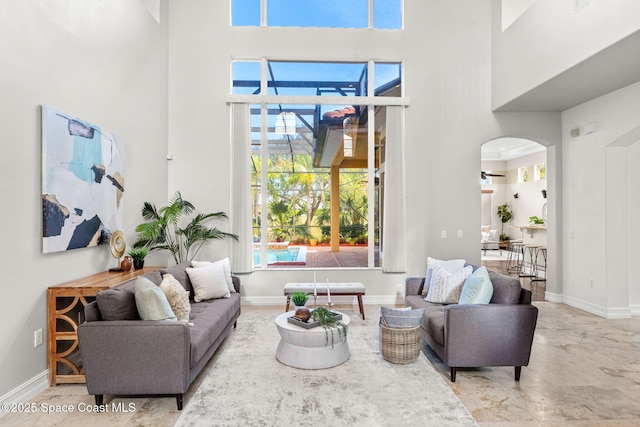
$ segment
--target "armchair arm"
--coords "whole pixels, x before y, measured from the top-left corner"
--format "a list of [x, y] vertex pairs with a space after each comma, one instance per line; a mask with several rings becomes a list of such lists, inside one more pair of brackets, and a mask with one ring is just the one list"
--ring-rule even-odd
[[508, 304], [487, 304], [485, 305], [449, 305], [445, 307], [444, 329], [445, 339], [444, 361], [447, 365], [455, 367], [501, 366], [528, 366], [530, 355], [537, 320], [538, 310], [534, 305]]
[[105, 321], [85, 322], [78, 327], [78, 335], [88, 392], [95, 395], [108, 394], [172, 394], [184, 393], [189, 385], [190, 357], [190, 336], [189, 327], [185, 322], [167, 321], [135, 321]]
[[405, 295], [420, 295], [422, 291], [423, 285], [424, 287], [425, 277], [407, 277], [405, 280]]

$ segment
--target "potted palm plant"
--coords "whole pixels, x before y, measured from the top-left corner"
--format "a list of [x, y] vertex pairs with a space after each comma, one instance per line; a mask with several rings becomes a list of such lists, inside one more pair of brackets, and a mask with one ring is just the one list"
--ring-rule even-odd
[[147, 222], [138, 225], [135, 230], [138, 234], [138, 241], [134, 243], [134, 247], [147, 247], [150, 251], [157, 250], [170, 250], [176, 264], [193, 259], [205, 242], [210, 240], [230, 238], [238, 240], [238, 235], [224, 232], [215, 227], [206, 227], [205, 222], [213, 218], [228, 218], [225, 212], [205, 213], [197, 213], [186, 225], [182, 226], [182, 221], [185, 216], [192, 214], [195, 210], [194, 205], [183, 198], [178, 190], [170, 200], [170, 204], [159, 209], [153, 203], [145, 202], [142, 209], [142, 216]]

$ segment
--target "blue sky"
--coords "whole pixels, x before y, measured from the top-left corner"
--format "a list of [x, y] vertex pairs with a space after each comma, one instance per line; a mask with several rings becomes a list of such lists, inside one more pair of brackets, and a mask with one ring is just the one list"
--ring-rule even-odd
[[[368, 24], [368, 0], [267, 0], [267, 26], [274, 26], [337, 27], [344, 28], [366, 28]], [[402, 21], [401, 16], [401, 8], [402, 0], [374, 0], [374, 28], [400, 29]], [[232, 0], [232, 24], [238, 26], [258, 26], [260, 22], [260, 0]]]

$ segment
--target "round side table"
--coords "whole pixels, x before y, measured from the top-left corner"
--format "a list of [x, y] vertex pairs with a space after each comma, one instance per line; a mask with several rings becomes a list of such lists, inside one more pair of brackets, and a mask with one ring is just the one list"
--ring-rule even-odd
[[[275, 322], [281, 338], [276, 351], [276, 359], [286, 365], [301, 369], [321, 369], [330, 368], [344, 363], [350, 356], [350, 350], [346, 338], [341, 335], [337, 328], [331, 328], [328, 332], [321, 326], [307, 329], [289, 322], [287, 318], [292, 316], [295, 312], [291, 311], [277, 316]], [[351, 318], [341, 312], [342, 317], [341, 322], [348, 327]], [[333, 334], [333, 346], [332, 343], [332, 332]], [[329, 334], [327, 343], [327, 333]]]

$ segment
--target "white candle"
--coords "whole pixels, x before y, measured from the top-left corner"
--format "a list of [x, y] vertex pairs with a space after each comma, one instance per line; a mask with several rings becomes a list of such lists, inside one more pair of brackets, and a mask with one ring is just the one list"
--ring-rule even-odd
[[328, 303], [331, 303], [331, 297], [329, 287], [329, 282], [328, 278], [326, 279], [327, 293]]

